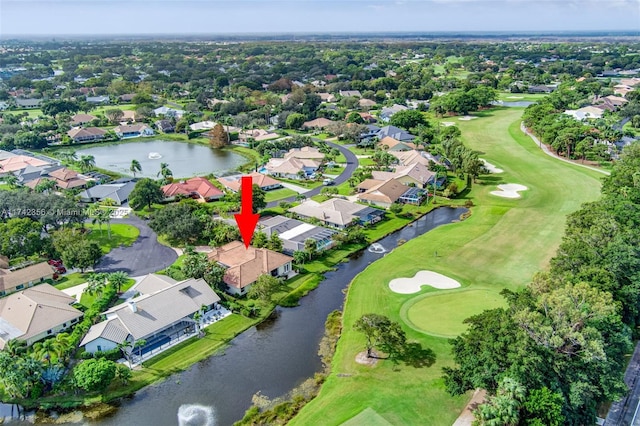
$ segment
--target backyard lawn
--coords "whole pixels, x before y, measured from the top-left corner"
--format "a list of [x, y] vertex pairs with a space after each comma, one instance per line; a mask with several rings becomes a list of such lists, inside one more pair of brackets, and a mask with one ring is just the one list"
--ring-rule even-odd
[[78, 272], [74, 272], [63, 276], [55, 282], [54, 287], [59, 290], [63, 290], [86, 282], [86, 278], [87, 274], [80, 273]]
[[106, 224], [102, 224], [101, 231], [98, 224], [86, 224], [87, 229], [88, 227], [92, 231], [88, 234], [90, 240], [98, 243], [104, 254], [121, 245], [129, 246], [139, 237], [139, 230], [130, 224], [111, 224], [111, 237], [109, 238]]
[[297, 192], [287, 188], [278, 189], [265, 192], [265, 201], [268, 202], [274, 201], [293, 196], [297, 195]]
[[[601, 174], [561, 162], [545, 155], [519, 128], [522, 109], [489, 110], [483, 118], [459, 123], [465, 143], [471, 148], [483, 152], [482, 157], [504, 170], [502, 174], [481, 177], [468, 196], [474, 203], [471, 217], [464, 221], [443, 226], [404, 244], [363, 271], [351, 284], [345, 304], [342, 333], [332, 364], [332, 370], [318, 397], [302, 409], [291, 425], [323, 424], [339, 425], [369, 408], [391, 424], [450, 425], [455, 421], [471, 395], [452, 397], [445, 392], [441, 368], [453, 365], [448, 340], [432, 334], [453, 335], [465, 329], [461, 322], [466, 315], [476, 313], [484, 307], [491, 308], [501, 303], [498, 293], [504, 288], [517, 289], [527, 284], [534, 273], [547, 267], [562, 237], [566, 215], [578, 209], [581, 203], [599, 198]], [[372, 312], [383, 314], [402, 324], [409, 340], [414, 340], [435, 352], [435, 363], [429, 367], [416, 368], [402, 365], [397, 369], [389, 362], [383, 361], [373, 368], [354, 363], [355, 355], [365, 349], [365, 337], [353, 330], [353, 324], [361, 315]], [[423, 287], [419, 294], [394, 294], [387, 285], [392, 278], [412, 277], [418, 270], [433, 270], [457, 280], [464, 286], [459, 290], [437, 290]], [[520, 199], [511, 200], [489, 194], [501, 183], [518, 183], [528, 187]], [[410, 327], [403, 319], [410, 320]]]

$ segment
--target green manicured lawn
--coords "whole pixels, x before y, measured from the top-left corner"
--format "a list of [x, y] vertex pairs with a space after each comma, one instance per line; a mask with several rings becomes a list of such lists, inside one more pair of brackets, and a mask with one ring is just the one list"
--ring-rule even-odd
[[[504, 169], [501, 175], [482, 176], [469, 195], [475, 205], [471, 217], [462, 222], [445, 225], [406, 243], [371, 265], [352, 282], [346, 299], [343, 320], [343, 330], [332, 364], [332, 370], [318, 397], [304, 407], [290, 425], [339, 425], [369, 407], [392, 424], [444, 425], [453, 423], [468, 400], [468, 396], [451, 397], [445, 392], [441, 368], [453, 365], [449, 340], [414, 330], [402, 321], [401, 310], [405, 303], [423, 294], [447, 294], [447, 290], [436, 291], [425, 288], [414, 296], [392, 293], [387, 284], [392, 278], [412, 276], [419, 270], [433, 270], [458, 280], [464, 287], [496, 296], [503, 288], [517, 289], [527, 284], [535, 272], [546, 268], [562, 237], [566, 215], [578, 209], [581, 203], [599, 198], [599, 173], [558, 161], [546, 155], [527, 137], [520, 132], [519, 125], [522, 108], [488, 111], [482, 118], [458, 123], [466, 144], [471, 148], [483, 152], [482, 157]], [[402, 324], [408, 338], [434, 351], [437, 361], [430, 367], [417, 368], [401, 365], [396, 371], [389, 361], [382, 361], [372, 368], [354, 363], [355, 355], [365, 349], [365, 337], [353, 330], [353, 325], [360, 316], [371, 312], [385, 315]], [[488, 195], [498, 183], [522, 183], [528, 187], [521, 199], [510, 200]], [[442, 330], [453, 332], [460, 318], [444, 318], [439, 310], [424, 321], [433, 321]], [[446, 311], [459, 310], [475, 311], [483, 306], [471, 306], [468, 297], [461, 297], [458, 304], [452, 302]], [[449, 301], [456, 301], [455, 292], [450, 292]]]
[[265, 192], [265, 202], [269, 202], [278, 200], [292, 196], [296, 196], [297, 192], [287, 188], [278, 189]]
[[483, 310], [503, 306], [505, 300], [493, 291], [481, 289], [464, 289], [459, 291], [453, 290], [448, 292], [426, 293], [410, 300], [403, 305], [401, 312], [401, 316], [405, 323], [418, 331], [422, 331], [428, 334], [441, 337], [454, 337], [466, 330], [467, 326], [463, 324], [463, 320], [473, 315], [480, 314]]
[[78, 272], [73, 273], [69, 274], [62, 277], [56, 281], [54, 286], [59, 290], [63, 290], [86, 282], [86, 275]]
[[139, 237], [139, 230], [134, 226], [126, 224], [115, 224], [115, 223], [111, 225], [111, 237], [109, 238], [106, 224], [102, 224], [102, 230], [99, 229], [98, 224], [88, 224], [85, 226], [93, 231], [89, 235], [89, 239], [98, 243], [104, 254], [106, 254], [114, 248], [121, 246], [119, 245], [129, 246]]
[[0, 190], [9, 191], [13, 190], [13, 188], [9, 185], [4, 183], [0, 183]]
[[536, 102], [546, 97], [548, 94], [538, 94], [520, 93], [502, 92], [498, 92], [498, 100], [507, 101], [507, 102], [528, 101]]

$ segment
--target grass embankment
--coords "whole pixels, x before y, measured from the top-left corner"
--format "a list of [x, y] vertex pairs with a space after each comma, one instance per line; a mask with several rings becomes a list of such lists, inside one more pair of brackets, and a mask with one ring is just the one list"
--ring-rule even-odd
[[[428, 331], [417, 331], [406, 324], [401, 313], [407, 311], [416, 295], [402, 295], [391, 292], [387, 285], [392, 278], [413, 276], [419, 270], [434, 270], [462, 282], [463, 288], [486, 292], [486, 296], [496, 295], [504, 288], [518, 289], [525, 285], [536, 271], [546, 268], [561, 239], [567, 214], [578, 209], [581, 203], [598, 198], [600, 174], [592, 171], [560, 162], [543, 154], [534, 143], [518, 130], [522, 109], [504, 109], [485, 113], [483, 118], [459, 123], [466, 145], [482, 152], [483, 158], [505, 170], [503, 174], [481, 177], [482, 184], [476, 184], [469, 196], [477, 206], [472, 208], [472, 216], [463, 222], [440, 227], [403, 245], [370, 266], [353, 281], [349, 289], [343, 317], [343, 330], [332, 365], [332, 371], [317, 398], [310, 402], [290, 424], [294, 426], [312, 424], [339, 425], [369, 408], [392, 424], [410, 424], [433, 425], [452, 424], [468, 400], [468, 396], [452, 397], [445, 392], [441, 368], [453, 364], [450, 346], [447, 339], [428, 334], [439, 331], [447, 334], [462, 330], [460, 322], [463, 316], [480, 312], [486, 306], [461, 296], [455, 304], [456, 291], [437, 291], [423, 287], [417, 297], [426, 300], [432, 295], [451, 294], [447, 304], [433, 303], [421, 312], [411, 314], [409, 318]], [[366, 347], [364, 336], [353, 330], [353, 324], [362, 315], [371, 312], [385, 315], [402, 324], [408, 338], [419, 342], [436, 353], [436, 364], [419, 369], [402, 366], [395, 372], [391, 363], [383, 361], [373, 368], [358, 365], [354, 361], [355, 355]], [[498, 183], [518, 183], [528, 186], [521, 199], [509, 200], [488, 194]]]
[[92, 231], [88, 234], [89, 240], [97, 243], [105, 255], [113, 249], [122, 245], [129, 246], [138, 238], [140, 232], [135, 226], [124, 224], [114, 224], [116, 223], [110, 225], [111, 229], [111, 236], [109, 237], [106, 224], [102, 224], [101, 228], [96, 224], [85, 224], [86, 227]]
[[62, 277], [55, 282], [54, 287], [59, 290], [63, 290], [87, 282], [87, 274], [79, 273], [78, 271], [73, 273], [69, 274]]
[[68, 395], [60, 397], [47, 397], [38, 401], [39, 407], [60, 407], [87, 406], [103, 402], [107, 402], [130, 395], [144, 387], [166, 378], [175, 373], [184, 371], [197, 362], [210, 356], [222, 349], [229, 341], [248, 328], [256, 324], [260, 320], [252, 320], [232, 313], [229, 317], [208, 326], [204, 330], [205, 336], [201, 338], [194, 337], [183, 342], [144, 363], [143, 368], [134, 370], [132, 377], [126, 386], [121, 386], [118, 380], [114, 380], [113, 385], [101, 394], [80, 395], [76, 396]]
[[287, 188], [278, 189], [265, 192], [265, 201], [270, 202], [279, 200], [293, 196], [297, 195], [297, 192]]

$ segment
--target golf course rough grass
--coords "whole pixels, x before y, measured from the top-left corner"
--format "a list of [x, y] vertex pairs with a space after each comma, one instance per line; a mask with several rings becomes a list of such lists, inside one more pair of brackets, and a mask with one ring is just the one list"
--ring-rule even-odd
[[[342, 424], [369, 407], [392, 425], [452, 425], [472, 395], [452, 397], [445, 391], [441, 368], [454, 365], [448, 339], [427, 334], [422, 329], [449, 335], [460, 333], [461, 318], [467, 314], [478, 313], [477, 309], [492, 308], [502, 289], [516, 290], [525, 286], [536, 272], [546, 269], [560, 242], [564, 231], [566, 215], [577, 210], [581, 204], [599, 198], [601, 173], [558, 161], [544, 154], [534, 142], [519, 130], [523, 108], [496, 108], [476, 114], [480, 119], [457, 122], [465, 144], [502, 168], [502, 175], [482, 175], [467, 196], [473, 203], [471, 216], [462, 222], [444, 225], [406, 243], [372, 264], [354, 279], [349, 288], [343, 313], [343, 329], [332, 364], [332, 369], [318, 396], [303, 408], [289, 424], [294, 426], [320, 424], [329, 426]], [[401, 364], [397, 369], [388, 361], [379, 362], [374, 368], [355, 364], [355, 355], [366, 348], [365, 337], [353, 329], [354, 324], [363, 314], [378, 313], [402, 324], [408, 340], [418, 342], [435, 353], [435, 362], [429, 367], [415, 368]], [[434, 271], [455, 279], [463, 285], [463, 289], [439, 290], [424, 286], [418, 294], [396, 294], [389, 289], [388, 283], [396, 277], [410, 277], [420, 270]], [[416, 330], [403, 320], [403, 308], [408, 301], [417, 299], [413, 317], [427, 309], [436, 309], [435, 303], [425, 301], [437, 295], [444, 304], [432, 317], [438, 320], [438, 330], [426, 320]], [[517, 201], [489, 195], [498, 184], [516, 182], [529, 187]], [[481, 292], [488, 305], [476, 303], [461, 290]], [[404, 317], [410, 321], [407, 305]], [[450, 311], [462, 311], [457, 316]]]

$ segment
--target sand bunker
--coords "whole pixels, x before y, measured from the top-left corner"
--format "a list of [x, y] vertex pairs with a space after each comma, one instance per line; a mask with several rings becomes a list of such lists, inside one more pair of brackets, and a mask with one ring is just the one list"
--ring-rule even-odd
[[421, 286], [426, 285], [439, 289], [450, 289], [460, 287], [460, 283], [455, 280], [441, 274], [431, 271], [423, 270], [418, 272], [411, 278], [397, 278], [390, 281], [389, 286], [392, 291], [402, 294], [412, 294], [420, 291]]
[[446, 122], [441, 122], [441, 126], [442, 125], [446, 127], [453, 126], [456, 124], [454, 122], [444, 121]]
[[466, 115], [468, 116], [459, 117], [458, 119], [462, 121], [468, 121], [479, 118], [475, 116], [470, 116]]
[[485, 167], [489, 172], [495, 174], [504, 172], [503, 171], [503, 169], [498, 168], [494, 165], [483, 159], [480, 160], [484, 162]]
[[499, 190], [489, 192], [494, 195], [506, 198], [520, 198], [521, 196], [517, 191], [523, 191], [528, 189], [526, 186], [518, 184], [503, 184], [498, 186]]
[[508, 96], [505, 98], [510, 99], [524, 99], [524, 96]]

